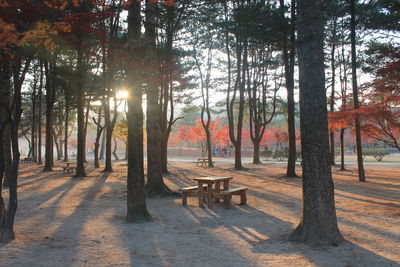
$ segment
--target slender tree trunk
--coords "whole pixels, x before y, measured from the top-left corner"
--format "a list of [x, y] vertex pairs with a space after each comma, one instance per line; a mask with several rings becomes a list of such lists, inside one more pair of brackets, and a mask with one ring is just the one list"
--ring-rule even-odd
[[[332, 85], [331, 86], [330, 107], [330, 112], [334, 112], [335, 98], [335, 93], [336, 71], [335, 53], [336, 49], [336, 36], [337, 22], [337, 18], [335, 17], [334, 19], [332, 33], [332, 38], [331, 59], [331, 81]], [[330, 145], [331, 159], [331, 163], [332, 165], [336, 165], [335, 160], [335, 132], [333, 129], [330, 133]]]
[[68, 157], [68, 150], [69, 128], [69, 116], [70, 112], [69, 101], [70, 100], [66, 99], [65, 108], [65, 114], [64, 131], [64, 162], [68, 162], [69, 158]]
[[104, 159], [105, 149], [105, 140], [106, 136], [105, 135], [105, 131], [103, 131], [102, 138], [101, 142], [100, 151], [99, 159], [102, 160]]
[[[295, 59], [294, 61], [295, 53], [295, 42], [296, 6], [295, 8], [296, 0], [291, 0], [291, 17], [290, 30], [289, 32], [285, 30], [283, 33], [283, 39], [282, 43], [283, 51], [283, 57], [285, 73], [285, 80], [287, 91], [287, 110], [288, 140], [288, 155], [287, 170], [286, 177], [298, 177], [295, 170], [296, 162], [296, 142], [295, 119], [294, 85], [294, 69]], [[284, 1], [280, 0], [281, 15], [284, 19], [285, 15], [285, 10]], [[287, 39], [290, 34], [290, 40]]]
[[117, 142], [116, 138], [113, 138], [114, 143], [114, 147], [113, 154], [115, 160], [119, 160], [119, 158], [117, 154]]
[[344, 136], [345, 130], [343, 127], [340, 131], [340, 145], [341, 157], [341, 161], [340, 170], [342, 171], [346, 170], [345, 167], [345, 159], [344, 155], [345, 151], [344, 142]]
[[[356, 38], [356, 17], [355, 0], [350, 0], [351, 24], [350, 22], [351, 32], [351, 55], [352, 77], [352, 83], [353, 95], [354, 109], [356, 112], [359, 108], [358, 90], [357, 79], [357, 73]], [[356, 147], [359, 179], [360, 182], [366, 182], [364, 167], [363, 163], [362, 146], [361, 127], [359, 117], [360, 116], [356, 115], [355, 122]]]
[[290, 236], [291, 240], [301, 241], [306, 243], [317, 244], [336, 245], [343, 240], [337, 225], [334, 196], [334, 186], [331, 173], [329, 143], [329, 135], [327, 115], [323, 45], [324, 39], [323, 0], [304, 0], [299, 2], [298, 9], [298, 41], [300, 92], [300, 112], [303, 176], [303, 204], [302, 217], [298, 226]]
[[77, 140], [78, 144], [77, 145], [77, 164], [75, 177], [86, 177], [84, 162], [85, 164], [85, 122], [84, 103], [85, 99], [84, 88], [84, 81], [85, 69], [84, 64], [82, 43], [79, 43], [77, 51], [77, 84]]
[[89, 118], [90, 108], [91, 101], [91, 97], [88, 97], [87, 99], [87, 103], [85, 115], [84, 132], [84, 162], [87, 162], [86, 155], [87, 147], [86, 143], [87, 131]]
[[37, 134], [38, 138], [37, 160], [37, 164], [40, 165], [42, 164], [42, 106], [43, 78], [43, 63], [44, 62], [40, 61], [40, 78], [39, 83], [38, 102], [38, 115], [37, 113], [38, 123], [37, 127], [38, 135]]
[[45, 67], [46, 81], [45, 87], [46, 93], [46, 127], [45, 154], [45, 165], [43, 171], [53, 171], [52, 166], [53, 168], [53, 141], [54, 143], [53, 136], [53, 115], [55, 96], [55, 89], [53, 84], [55, 72], [54, 67], [52, 63], [45, 62], [44, 67]]
[[35, 89], [33, 94], [35, 95], [31, 98], [32, 102], [32, 107], [31, 111], [32, 115], [31, 128], [31, 143], [32, 157], [35, 163], [37, 161], [36, 156], [36, 126], [37, 122], [36, 121], [36, 89]]
[[127, 72], [128, 88], [130, 97], [127, 99], [128, 107], [127, 119], [128, 129], [128, 139], [127, 143], [128, 153], [127, 195], [127, 213], [126, 220], [130, 223], [135, 223], [145, 221], [151, 221], [152, 219], [146, 207], [146, 195], [144, 179], [143, 126], [142, 91], [140, 77], [140, 70], [138, 67], [139, 56], [141, 51], [140, 37], [141, 39], [141, 21], [140, 2], [133, 0], [129, 7], [128, 20], [128, 42], [130, 54], [130, 63]]

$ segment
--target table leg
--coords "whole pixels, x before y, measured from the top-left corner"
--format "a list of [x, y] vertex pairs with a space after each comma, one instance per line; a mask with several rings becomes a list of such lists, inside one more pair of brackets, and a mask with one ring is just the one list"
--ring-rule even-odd
[[203, 208], [204, 207], [203, 204], [203, 185], [199, 180], [198, 183], [198, 193], [199, 203], [199, 207]]
[[[220, 181], [217, 181], [215, 187], [215, 191], [218, 192], [220, 191]], [[219, 203], [220, 201], [220, 199], [216, 198], [215, 201], [215, 203]]]
[[207, 200], [208, 204], [207, 204], [210, 209], [212, 202], [212, 183], [208, 183], [207, 194]]
[[224, 190], [228, 190], [229, 188], [229, 180], [224, 180], [224, 185], [223, 186]]

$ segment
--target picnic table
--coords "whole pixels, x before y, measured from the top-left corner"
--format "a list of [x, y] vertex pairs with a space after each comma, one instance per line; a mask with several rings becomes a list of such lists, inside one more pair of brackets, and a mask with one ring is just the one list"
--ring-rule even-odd
[[76, 164], [74, 163], [66, 162], [64, 166], [62, 166], [63, 169], [63, 173], [71, 173], [71, 175], [76, 167]]
[[207, 157], [201, 157], [203, 158], [198, 158], [197, 162], [195, 162], [197, 167], [198, 166], [199, 166], [200, 163], [202, 165], [200, 166], [205, 166], [207, 165], [209, 160], [208, 159]]
[[22, 162], [20, 163], [35, 163], [35, 159], [31, 157], [26, 157], [20, 161]]
[[[232, 195], [241, 195], [241, 204], [246, 204], [246, 192], [247, 188], [229, 188], [229, 182], [234, 178], [230, 176], [208, 176], [206, 177], [198, 177], [193, 179], [198, 182], [198, 186], [190, 187], [181, 189], [182, 191], [182, 201], [183, 205], [186, 205], [186, 199], [187, 195], [198, 195], [199, 207], [204, 207], [204, 201], [206, 200], [208, 208], [212, 205], [212, 201], [214, 198], [217, 203], [220, 199], [224, 200], [225, 207], [228, 208], [231, 206], [231, 201]], [[222, 183], [222, 188], [220, 187]]]

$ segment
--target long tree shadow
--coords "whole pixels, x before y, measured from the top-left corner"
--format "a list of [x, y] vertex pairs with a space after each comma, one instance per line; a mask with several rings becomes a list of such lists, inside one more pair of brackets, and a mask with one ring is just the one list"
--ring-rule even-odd
[[[56, 187], [48, 191], [43, 195], [38, 198], [44, 202], [53, 199], [50, 203], [40, 209], [40, 214], [45, 216], [39, 216], [36, 220], [36, 224], [41, 225], [47, 225], [39, 236], [34, 237], [31, 246], [21, 251], [25, 256], [34, 258], [36, 262], [40, 262], [44, 263], [49, 261], [51, 257], [51, 251], [43, 248], [54, 249], [62, 249], [66, 261], [61, 264], [67, 266], [71, 264], [71, 261], [78, 260], [74, 257], [79, 250], [81, 239], [80, 234], [91, 215], [97, 212], [96, 210], [91, 210], [92, 203], [96, 196], [102, 189], [108, 177], [108, 174], [104, 174], [99, 178], [91, 176], [83, 179], [70, 179], [60, 187]], [[66, 195], [87, 179], [95, 179], [86, 187], [84, 192], [77, 194], [74, 192], [74, 198], [70, 198], [61, 205], [60, 203]], [[23, 208], [33, 210], [38, 207], [29, 207], [27, 206]], [[25, 224], [24, 219], [19, 219], [18, 223]], [[27, 203], [28, 199], [24, 202]], [[37, 203], [31, 203], [34, 205]]]

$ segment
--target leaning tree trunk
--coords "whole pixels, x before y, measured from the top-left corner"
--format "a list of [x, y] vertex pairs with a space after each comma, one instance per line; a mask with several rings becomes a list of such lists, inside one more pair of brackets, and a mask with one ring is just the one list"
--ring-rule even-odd
[[[356, 112], [359, 108], [358, 90], [357, 81], [357, 69], [356, 46], [356, 31], [355, 26], [356, 28], [355, 0], [350, 0], [351, 21], [350, 25], [351, 29], [351, 56], [352, 78], [353, 100], [354, 105], [354, 109]], [[360, 182], [366, 182], [364, 167], [363, 162], [362, 147], [361, 128], [359, 117], [356, 113], [355, 124], [356, 145], [357, 159], [359, 179]]]
[[299, 44], [298, 48], [299, 60], [300, 102], [300, 113], [303, 173], [303, 208], [301, 222], [290, 236], [291, 240], [301, 241], [305, 243], [335, 245], [344, 240], [338, 228], [335, 208], [334, 193], [334, 186], [331, 173], [329, 143], [329, 135], [327, 115], [323, 45], [324, 39], [323, 0], [304, 0], [299, 2], [298, 11], [298, 32]]
[[130, 62], [127, 72], [128, 89], [130, 97], [127, 99], [128, 107], [127, 119], [128, 133], [127, 150], [128, 148], [128, 163], [127, 186], [127, 213], [126, 220], [130, 223], [135, 223], [145, 221], [151, 221], [151, 216], [148, 211], [146, 205], [146, 195], [144, 179], [143, 138], [143, 120], [142, 97], [142, 91], [140, 79], [140, 68], [138, 68], [139, 56], [141, 51], [140, 47], [141, 27], [140, 2], [134, 1], [129, 5], [128, 22], [128, 39]]

